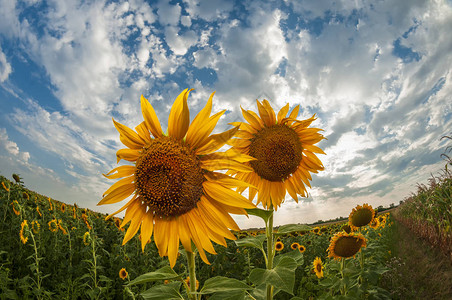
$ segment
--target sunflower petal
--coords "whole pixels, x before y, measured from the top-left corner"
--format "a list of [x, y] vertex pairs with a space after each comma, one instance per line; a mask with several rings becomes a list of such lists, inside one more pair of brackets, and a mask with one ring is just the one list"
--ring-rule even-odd
[[141, 242], [142, 250], [144, 253], [144, 249], [147, 243], [151, 237], [153, 232], [153, 212], [151, 211], [146, 211], [148, 212], [144, 215], [141, 227]]
[[204, 176], [207, 180], [215, 182], [224, 186], [228, 188], [241, 187], [245, 187], [243, 188], [250, 187], [254, 187], [254, 186], [246, 182], [222, 173], [214, 172], [209, 172], [204, 175]]
[[113, 216], [121, 212], [125, 209], [129, 207], [135, 200], [137, 196], [136, 193], [129, 202], [128, 202], [118, 210], [113, 213], [108, 215], [105, 219], [106, 220], [110, 219]]
[[140, 157], [141, 153], [139, 150], [131, 149], [121, 149], [116, 152], [117, 160], [117, 162], [118, 164], [121, 159], [125, 159], [123, 160], [134, 162]]
[[120, 134], [120, 139], [123, 144], [133, 149], [139, 149], [144, 147], [145, 146], [145, 142], [138, 134], [128, 127], [112, 119], [114, 124], [114, 125]]
[[261, 129], [262, 128], [261, 123], [262, 125], [262, 122], [259, 117], [255, 116], [249, 111], [245, 110], [246, 109], [241, 108], [242, 112], [242, 114], [245, 119], [253, 129], [257, 131]]
[[201, 196], [201, 201], [204, 201], [203, 204], [206, 208], [207, 209], [213, 214], [224, 224], [229, 228], [233, 230], [240, 230], [233, 218], [226, 212], [222, 209], [221, 210], [221, 205], [214, 200], [207, 198], [209, 197]]
[[146, 126], [153, 136], [157, 138], [163, 136], [163, 132], [159, 121], [154, 109], [148, 100], [142, 95], [141, 96], [141, 108], [143, 116]]
[[269, 116], [270, 121], [270, 125], [275, 125], [276, 123], [276, 117], [275, 113], [273, 109], [268, 101], [269, 100], [264, 99], [262, 103], [263, 103], [263, 105], [267, 111]]
[[204, 190], [206, 194], [214, 200], [218, 202], [223, 203], [227, 205], [232, 206], [243, 208], [255, 208], [255, 205], [251, 203], [244, 197], [236, 192], [210, 181], [206, 181], [202, 184]]
[[140, 227], [142, 221], [143, 215], [144, 217], [146, 207], [144, 205], [140, 205], [132, 220], [130, 225], [124, 237], [122, 245], [125, 245], [138, 231]]
[[136, 176], [131, 176], [122, 179], [116, 182], [107, 189], [108, 190], [103, 193], [103, 196], [110, 193], [111, 191], [116, 189], [126, 184], [130, 184], [134, 181], [135, 177]]
[[169, 221], [165, 219], [161, 218], [154, 218], [155, 223], [154, 226], [154, 240], [156, 245], [158, 249], [159, 255], [162, 257], [166, 255], [167, 255], [168, 249], [168, 237], [169, 231], [168, 229]]
[[202, 168], [209, 171], [221, 170], [225, 170], [230, 169], [243, 172], [250, 172], [254, 171], [252, 167], [239, 162], [234, 161], [227, 159], [210, 159], [212, 160], [200, 161], [201, 165], [201, 169]]
[[175, 265], [179, 248], [179, 235], [177, 223], [178, 223], [176, 219], [173, 219], [169, 221], [168, 230], [169, 233], [168, 238], [168, 257], [170, 264], [170, 265], [172, 269]]
[[282, 107], [280, 111], [278, 113], [277, 117], [278, 123], [282, 123], [280, 122], [286, 117], [289, 110], [289, 103], [288, 103], [283, 107]]
[[168, 120], [168, 135], [181, 141], [185, 136], [189, 127], [190, 122], [189, 111], [187, 101], [188, 96], [191, 90], [185, 89], [176, 99], [171, 109]]
[[236, 127], [229, 130], [219, 134], [215, 134], [210, 136], [205, 144], [196, 150], [196, 154], [198, 155], [202, 155], [211, 153], [219, 149], [225, 145], [235, 134], [239, 128], [237, 127]]
[[106, 174], [103, 174], [106, 178], [111, 179], [115, 179], [127, 176], [134, 174], [136, 168], [133, 166], [126, 165], [124, 166], [120, 166], [115, 168]]
[[119, 202], [131, 195], [135, 190], [135, 184], [126, 184], [116, 189], [111, 192], [100, 201], [97, 205], [110, 204]]

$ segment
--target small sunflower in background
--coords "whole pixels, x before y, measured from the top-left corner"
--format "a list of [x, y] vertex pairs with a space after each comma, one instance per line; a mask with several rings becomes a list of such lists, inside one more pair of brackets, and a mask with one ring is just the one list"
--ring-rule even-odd
[[280, 251], [284, 249], [284, 245], [281, 241], [277, 241], [275, 244], [275, 249], [276, 251]]
[[123, 280], [124, 280], [128, 277], [128, 273], [125, 268], [121, 268], [119, 272], [119, 277]]
[[330, 242], [329, 249], [328, 247], [329, 254], [328, 256], [333, 258], [337, 260], [344, 258], [354, 257], [362, 249], [360, 248], [366, 247], [367, 239], [360, 233], [350, 233], [350, 234], [343, 232], [339, 232], [334, 235]]
[[23, 244], [26, 244], [28, 240], [28, 232], [29, 228], [27, 220], [23, 220], [23, 222], [21, 224], [20, 234], [20, 239]]
[[27, 200], [31, 199], [30, 198], [29, 194], [27, 192], [23, 192], [22, 197], [23, 195], [23, 199], [24, 198]]
[[375, 216], [375, 212], [371, 205], [365, 204], [362, 206], [359, 205], [352, 209], [352, 211], [349, 216], [349, 224], [353, 232], [357, 230], [361, 227], [365, 226], [371, 223]]
[[160, 256], [168, 256], [171, 268], [175, 265], [180, 242], [187, 252], [193, 253], [191, 242], [193, 241], [203, 261], [209, 263], [204, 250], [212, 254], [216, 254], [212, 242], [226, 246], [225, 237], [234, 241], [235, 237], [229, 229], [241, 230], [229, 214], [246, 214], [245, 208], [255, 208], [254, 204], [231, 188], [248, 187], [248, 184], [218, 171], [219, 170], [231, 170], [251, 173], [252, 167], [242, 164], [254, 158], [247, 155], [232, 151], [216, 152], [228, 142], [238, 130], [237, 127], [222, 133], [211, 135], [224, 110], [211, 116], [213, 92], [203, 108], [190, 124], [190, 119], [187, 101], [190, 90], [185, 89], [176, 99], [171, 108], [168, 120], [168, 135], [164, 134], [154, 109], [147, 99], [141, 96], [141, 108], [144, 121], [133, 130], [113, 120], [114, 124], [120, 135], [120, 140], [128, 148], [117, 150], [117, 163], [122, 159], [135, 163], [118, 167], [103, 176], [112, 179], [123, 178], [113, 184], [105, 193], [98, 205], [117, 203], [131, 196], [133, 197], [119, 210], [108, 216], [107, 218], [127, 209], [121, 227], [131, 222], [124, 237], [123, 244], [127, 243], [141, 228], [141, 241], [142, 251], [153, 234]]
[[369, 225], [370, 227], [374, 229], [378, 229], [378, 228], [380, 224], [379, 220], [377, 219], [379, 218], [374, 218], [370, 224]]
[[313, 262], [313, 268], [316, 275], [319, 279], [323, 277], [324, 276], [323, 271], [323, 266], [322, 261], [320, 257], [316, 257]]
[[89, 232], [85, 232], [85, 234], [83, 236], [83, 242], [85, 246], [89, 245], [91, 241], [91, 237]]
[[320, 228], [318, 227], [314, 227], [312, 231], [314, 232], [312, 233], [318, 234], [316, 235], [320, 234]]
[[56, 219], [54, 219], [48, 222], [49, 230], [53, 232], [57, 232], [59, 228], [58, 224]]
[[12, 208], [14, 212], [16, 215], [20, 215], [21, 211], [20, 210], [20, 206], [17, 200], [15, 200], [11, 203], [12, 207]]
[[291, 249], [293, 250], [297, 250], [299, 247], [300, 246], [299, 243], [295, 242], [291, 244]]
[[350, 233], [352, 230], [349, 224], [350, 223], [348, 223], [344, 224], [341, 228], [341, 230], [345, 231], [346, 233]]
[[40, 225], [38, 221], [37, 220], [33, 220], [31, 224], [33, 233], [37, 234], [40, 230]]
[[66, 207], [65, 203], [62, 203], [60, 208], [63, 213], [65, 212], [66, 208]]
[[298, 249], [300, 253], [304, 253], [306, 251], [306, 247], [303, 245], [299, 245]]
[[[313, 180], [310, 173], [316, 173], [324, 169], [322, 162], [318, 159], [315, 153], [325, 154], [320, 148], [313, 145], [324, 139], [323, 135], [318, 133], [321, 129], [308, 127], [315, 119], [315, 115], [306, 120], [297, 120], [299, 106], [295, 107], [288, 116], [289, 104], [283, 107], [277, 115], [267, 100], [261, 102], [257, 101], [259, 116], [254, 111], [242, 109], [243, 118], [248, 122], [234, 122], [229, 124], [240, 127], [240, 131], [236, 135], [238, 139], [232, 139], [229, 143], [235, 151], [251, 156], [256, 159], [243, 163], [252, 168], [254, 172], [243, 172], [239, 170], [228, 171], [239, 179], [249, 183], [256, 188], [249, 188], [249, 198], [252, 202], [258, 192], [257, 204], [261, 203], [265, 209], [272, 207], [276, 210], [285, 199], [286, 191], [298, 203], [298, 195], [307, 197], [306, 186], [311, 187], [309, 180]], [[237, 190], [242, 192], [246, 189], [242, 187]]]

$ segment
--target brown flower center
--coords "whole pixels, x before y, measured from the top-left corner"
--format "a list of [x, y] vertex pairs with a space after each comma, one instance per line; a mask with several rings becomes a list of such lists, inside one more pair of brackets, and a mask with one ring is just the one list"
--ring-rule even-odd
[[361, 248], [363, 245], [364, 241], [360, 238], [355, 237], [351, 236], [342, 236], [337, 239], [337, 240], [334, 247], [334, 252], [337, 256], [346, 258], [354, 256]]
[[316, 268], [316, 269], [318, 273], [322, 272], [322, 264], [321, 263], [317, 263]]
[[181, 215], [189, 211], [196, 206], [203, 192], [202, 185], [204, 179], [199, 160], [191, 150], [180, 142], [169, 137], [163, 137], [154, 140], [146, 147], [143, 153], [137, 160], [135, 176], [137, 193], [146, 203], [150, 210], [154, 211], [156, 215], [168, 217]]
[[278, 124], [269, 127], [265, 127], [256, 133], [252, 139], [249, 148], [249, 155], [257, 159], [250, 162], [252, 167], [257, 174], [263, 178], [270, 181], [282, 181], [288, 178], [290, 174], [296, 171], [302, 158], [302, 146], [297, 134], [294, 130], [285, 125]]
[[371, 222], [373, 217], [373, 212], [369, 209], [364, 207], [359, 209], [354, 212], [351, 218], [351, 222], [353, 226], [358, 227], [366, 226], [367, 225]]

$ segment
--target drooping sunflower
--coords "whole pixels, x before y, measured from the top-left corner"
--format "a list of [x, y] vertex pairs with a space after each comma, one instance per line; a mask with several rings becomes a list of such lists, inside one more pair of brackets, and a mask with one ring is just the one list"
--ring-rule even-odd
[[32, 224], [32, 229], [33, 233], [37, 234], [38, 232], [39, 234], [40, 229], [40, 225], [38, 221], [37, 220], [33, 220], [35, 221], [32, 221], [31, 226]]
[[280, 251], [284, 249], [284, 245], [281, 241], [277, 241], [275, 244], [275, 249], [276, 251]]
[[89, 232], [85, 232], [85, 234], [83, 236], [83, 242], [85, 246], [89, 245], [91, 242], [91, 237]]
[[20, 235], [20, 239], [23, 244], [26, 244], [28, 240], [28, 236], [27, 235], [29, 228], [27, 220], [23, 220], [23, 222], [21, 224]]
[[328, 257], [333, 257], [334, 259], [339, 260], [342, 258], [346, 258], [353, 257], [362, 249], [360, 248], [366, 247], [367, 239], [360, 233], [351, 233], [349, 234], [345, 232], [339, 232], [334, 235], [330, 242], [329, 248], [328, 249], [329, 253]]
[[357, 230], [361, 227], [365, 226], [371, 223], [375, 216], [375, 212], [373, 208], [369, 205], [365, 203], [363, 206], [359, 205], [352, 209], [352, 211], [349, 216], [349, 224], [353, 232]]
[[48, 222], [49, 230], [53, 232], [57, 232], [59, 228], [58, 224], [56, 219], [52, 219], [52, 220]]
[[[187, 278], [186, 277], [185, 282], [190, 289], [190, 278], [188, 275]], [[196, 280], [196, 285], [195, 289], [198, 290], [199, 288], [199, 284], [200, 284], [198, 280]]]
[[[258, 192], [257, 204], [261, 203], [265, 209], [271, 207], [278, 208], [284, 200], [286, 192], [298, 203], [298, 195], [307, 196], [305, 185], [311, 187], [309, 180], [313, 180], [310, 173], [317, 173], [324, 168], [322, 163], [314, 153], [326, 154], [320, 148], [313, 145], [324, 139], [323, 135], [318, 133], [321, 129], [308, 127], [315, 119], [315, 115], [306, 120], [296, 120], [300, 106], [295, 107], [288, 116], [289, 104], [283, 107], [276, 116], [274, 111], [267, 100], [263, 100], [261, 104], [257, 99], [257, 104], [260, 117], [254, 111], [241, 109], [243, 116], [247, 122], [234, 122], [230, 125], [240, 126], [240, 131], [235, 135], [240, 138], [230, 140], [229, 144], [237, 151], [256, 158], [244, 164], [252, 167], [253, 172], [229, 171], [230, 175], [234, 173], [236, 178], [249, 183], [257, 188], [249, 188], [249, 198], [251, 202]], [[239, 188], [240, 193], [246, 188]]]
[[128, 273], [125, 268], [121, 268], [119, 272], [119, 277], [123, 280], [124, 280], [128, 277]]
[[300, 253], [304, 253], [306, 249], [307, 248], [303, 245], [299, 245], [298, 249]]
[[20, 215], [21, 211], [20, 206], [17, 200], [15, 200], [11, 203], [12, 207], [12, 208], [14, 212], [16, 215]]
[[2, 186], [8, 193], [10, 190], [10, 188], [6, 186], [4, 182], [2, 180]]
[[316, 257], [313, 263], [313, 268], [315, 273], [318, 278], [322, 278], [324, 276], [323, 271], [323, 266], [322, 261], [320, 257]]
[[131, 200], [120, 209], [106, 218], [108, 218], [127, 208], [121, 227], [131, 222], [123, 240], [123, 244], [130, 240], [141, 228], [141, 244], [143, 249], [153, 234], [160, 256], [168, 256], [171, 266], [175, 265], [180, 241], [187, 251], [192, 252], [191, 240], [195, 244], [203, 261], [209, 263], [204, 250], [216, 255], [211, 240], [226, 247], [225, 238], [236, 239], [229, 229], [241, 230], [229, 214], [246, 214], [245, 208], [252, 208], [256, 206], [231, 188], [250, 186], [248, 184], [217, 171], [229, 169], [246, 173], [252, 171], [252, 167], [242, 164], [254, 158], [231, 150], [224, 152], [215, 152], [227, 143], [239, 129], [235, 128], [222, 133], [210, 135], [224, 111], [211, 115], [213, 92], [205, 106], [190, 124], [189, 111], [187, 101], [190, 90], [186, 89], [176, 99], [171, 109], [168, 120], [168, 135], [164, 134], [154, 109], [147, 99], [141, 96], [141, 108], [144, 121], [133, 130], [113, 120], [115, 127], [119, 131], [121, 142], [129, 148], [117, 150], [117, 162], [123, 159], [136, 164], [117, 167], [104, 176], [110, 179], [124, 178], [115, 183], [104, 193], [104, 197], [97, 205], [117, 203], [132, 195]]

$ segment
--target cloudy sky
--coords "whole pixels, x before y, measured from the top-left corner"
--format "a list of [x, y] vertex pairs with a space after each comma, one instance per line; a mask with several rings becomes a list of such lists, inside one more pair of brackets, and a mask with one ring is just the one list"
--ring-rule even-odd
[[[328, 155], [320, 155], [326, 170], [313, 177], [309, 196], [298, 203], [288, 199], [274, 217], [276, 224], [313, 222], [347, 215], [356, 204], [368, 203], [375, 207], [398, 202], [415, 190], [416, 183], [425, 182], [431, 173], [436, 174], [445, 163], [440, 157], [448, 141], [439, 139], [452, 131], [452, 35], [452, 1], [409, 0], [375, 1], [223, 1], [219, 0], [147, 1], [26, 1], [0, 0], [0, 174], [10, 178], [13, 172], [20, 174], [28, 188], [61, 201], [104, 212], [112, 212], [119, 207], [112, 205], [96, 206], [102, 194], [112, 183], [101, 176], [116, 166], [115, 152], [122, 147], [111, 117], [133, 128], [142, 121], [139, 102], [141, 93], [150, 100], [165, 129], [170, 108], [176, 96], [185, 88], [195, 88], [188, 99], [192, 119], [204, 105], [212, 91], [216, 91], [213, 112], [228, 109], [218, 124], [217, 131], [230, 129], [229, 122], [242, 120], [239, 107], [256, 110], [256, 99], [268, 99], [277, 110], [287, 103], [301, 106], [299, 118], [306, 118], [316, 113], [318, 118], [312, 125], [323, 129], [327, 139], [318, 144]], [[255, 218], [235, 217], [241, 227], [264, 226]]]

